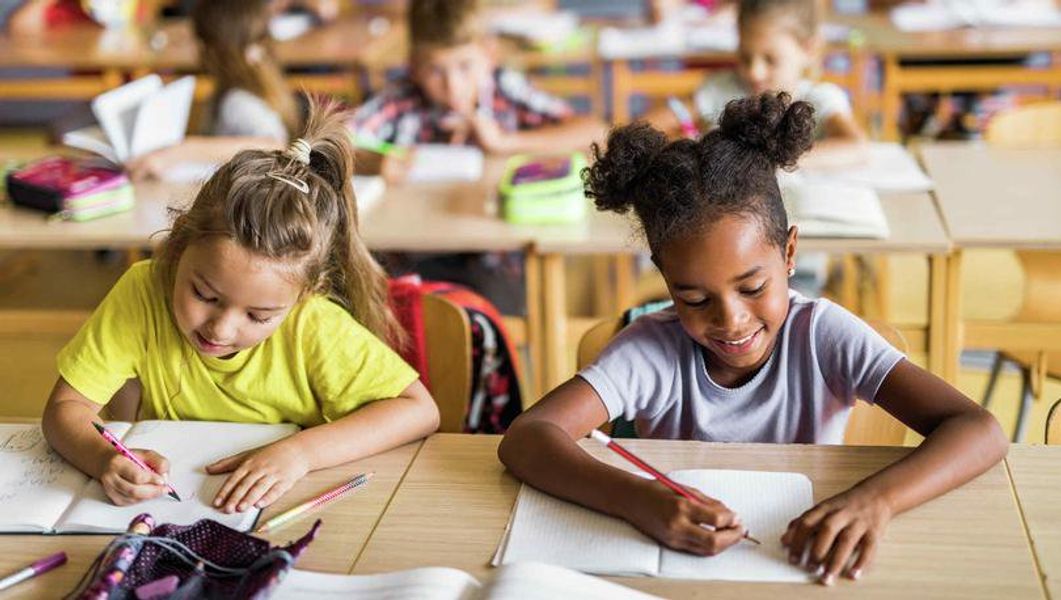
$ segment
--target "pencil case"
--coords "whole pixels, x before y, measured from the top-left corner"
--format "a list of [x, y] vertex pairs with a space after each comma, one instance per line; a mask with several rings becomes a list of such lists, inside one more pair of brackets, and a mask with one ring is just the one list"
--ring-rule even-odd
[[108, 166], [103, 166], [97, 161], [56, 156], [38, 160], [7, 174], [6, 181], [7, 193], [12, 203], [50, 213], [56, 217], [76, 221], [83, 221], [129, 210], [133, 207], [135, 200], [132, 184], [123, 172]]
[[511, 223], [536, 225], [547, 224], [568, 224], [584, 221], [587, 211], [587, 205], [580, 173], [586, 165], [585, 157], [580, 152], [550, 155], [517, 155], [508, 160], [499, 187], [503, 219]]

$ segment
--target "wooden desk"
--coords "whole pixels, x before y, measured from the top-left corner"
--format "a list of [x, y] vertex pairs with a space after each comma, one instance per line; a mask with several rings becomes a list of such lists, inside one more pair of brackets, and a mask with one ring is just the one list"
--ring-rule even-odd
[[[302, 480], [278, 502], [263, 513], [261, 519], [266, 519], [365, 471], [376, 471], [372, 481], [348, 500], [338, 502], [316, 513], [324, 522], [317, 537], [298, 562], [298, 567], [318, 571], [347, 573], [372, 533], [422, 442], [418, 441], [381, 454], [333, 468], [312, 473]], [[105, 535], [0, 535], [0, 573], [6, 574], [49, 554], [62, 550], [67, 553], [69, 562], [64, 566], [0, 593], [0, 599], [17, 598], [55, 598], [71, 591], [96, 557], [113, 537]], [[308, 516], [264, 536], [276, 545], [286, 543], [306, 532], [314, 519]]]
[[1061, 488], [1061, 446], [1035, 446], [1013, 445], [1006, 460], [1016, 495], [1036, 558], [1043, 584], [1050, 598], [1061, 598], [1061, 505], [1058, 501], [1058, 493]]
[[955, 380], [960, 352], [963, 347], [1006, 347], [1016, 349], [1045, 350], [1061, 338], [1061, 328], [1039, 323], [1025, 327], [1018, 323], [961, 322], [961, 250], [967, 248], [1001, 248], [1061, 250], [1061, 149], [999, 149], [978, 142], [922, 145], [920, 154], [926, 169], [936, 183], [935, 198], [955, 249], [948, 260], [947, 281], [946, 338], [953, 346], [948, 348], [944, 374], [949, 381]]
[[[1042, 594], [1004, 466], [999, 465], [967, 485], [896, 518], [889, 527], [874, 566], [858, 584], [843, 580], [833, 589], [814, 585], [687, 581], [646, 578], [617, 578], [625, 585], [670, 597], [738, 597], [742, 598], [825, 597], [840, 593], [877, 598], [1042, 598]], [[498, 437], [437, 434], [427, 440], [352, 571], [366, 574], [428, 565], [456, 567], [483, 576], [505, 528], [519, 487], [496, 459]], [[635, 440], [628, 443], [640, 456], [666, 470], [685, 468], [741, 468], [796, 471], [807, 474], [813, 481], [816, 501], [839, 492], [910, 451], [904, 448], [731, 444]], [[620, 466], [621, 459], [599, 446], [586, 445], [587, 450], [601, 459]], [[972, 527], [969, 523], [991, 523], [992, 527]]]
[[[89, 24], [72, 26], [33, 35], [0, 35], [0, 68], [43, 68], [98, 72], [94, 74], [79, 74], [59, 79], [0, 79], [0, 98], [88, 98], [122, 83], [126, 78], [160, 70], [165, 71], [199, 72], [197, 43], [189, 19], [164, 20], [153, 30], [128, 29], [108, 30]], [[292, 76], [292, 84], [309, 84], [314, 91], [341, 92], [338, 83], [355, 86], [361, 57], [370, 52], [382, 52], [393, 44], [393, 27], [372, 27], [372, 17], [393, 21], [393, 17], [369, 13], [344, 17], [331, 24], [314, 29], [297, 38], [276, 44], [277, 55], [282, 63], [289, 68], [325, 65], [335, 67], [337, 72], [325, 75]]]
[[882, 137], [887, 140], [898, 140], [898, 123], [902, 93], [925, 92], [989, 91], [1010, 85], [1037, 85], [1049, 87], [1054, 95], [1061, 84], [1061, 65], [1055, 56], [1052, 66], [1045, 68], [1029, 68], [1021, 64], [916, 64], [916, 61], [965, 60], [1008, 58], [1020, 59], [1037, 52], [1056, 52], [1061, 50], [1061, 28], [1013, 27], [968, 28], [937, 32], [903, 32], [894, 27], [886, 13], [852, 16], [832, 16], [831, 20], [853, 27], [862, 33], [864, 51], [880, 57], [883, 64], [881, 99]]

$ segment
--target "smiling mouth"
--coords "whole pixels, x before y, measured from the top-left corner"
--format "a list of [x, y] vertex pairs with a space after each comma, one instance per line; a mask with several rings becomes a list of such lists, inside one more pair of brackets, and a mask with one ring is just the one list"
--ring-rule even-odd
[[727, 354], [743, 354], [751, 350], [758, 340], [764, 329], [761, 327], [745, 337], [732, 340], [711, 338], [714, 346], [721, 352]]
[[214, 343], [210, 341], [199, 333], [200, 332], [195, 332], [196, 340], [199, 346], [203, 349], [209, 351], [216, 351], [227, 347], [226, 345]]

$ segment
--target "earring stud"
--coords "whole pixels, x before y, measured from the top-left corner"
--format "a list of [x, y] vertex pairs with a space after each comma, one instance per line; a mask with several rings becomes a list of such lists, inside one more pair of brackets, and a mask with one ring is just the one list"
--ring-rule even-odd
[[795, 268], [793, 267], [792, 267], [788, 269], [787, 273], [789, 277], [790, 277], [794, 276], [795, 272]]

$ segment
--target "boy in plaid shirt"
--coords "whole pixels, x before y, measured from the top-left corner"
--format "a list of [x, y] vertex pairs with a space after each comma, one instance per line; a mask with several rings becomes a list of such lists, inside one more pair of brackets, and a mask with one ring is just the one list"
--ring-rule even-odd
[[[357, 110], [352, 125], [358, 135], [399, 145], [426, 143], [477, 144], [487, 153], [500, 154], [586, 149], [593, 140], [603, 137], [604, 125], [594, 118], [576, 117], [565, 101], [534, 88], [521, 73], [496, 66], [476, 13], [476, 0], [411, 0], [408, 15], [411, 47], [409, 77], [384, 89]], [[400, 180], [404, 174], [404, 162], [389, 156], [383, 160], [381, 171], [389, 180]]]

